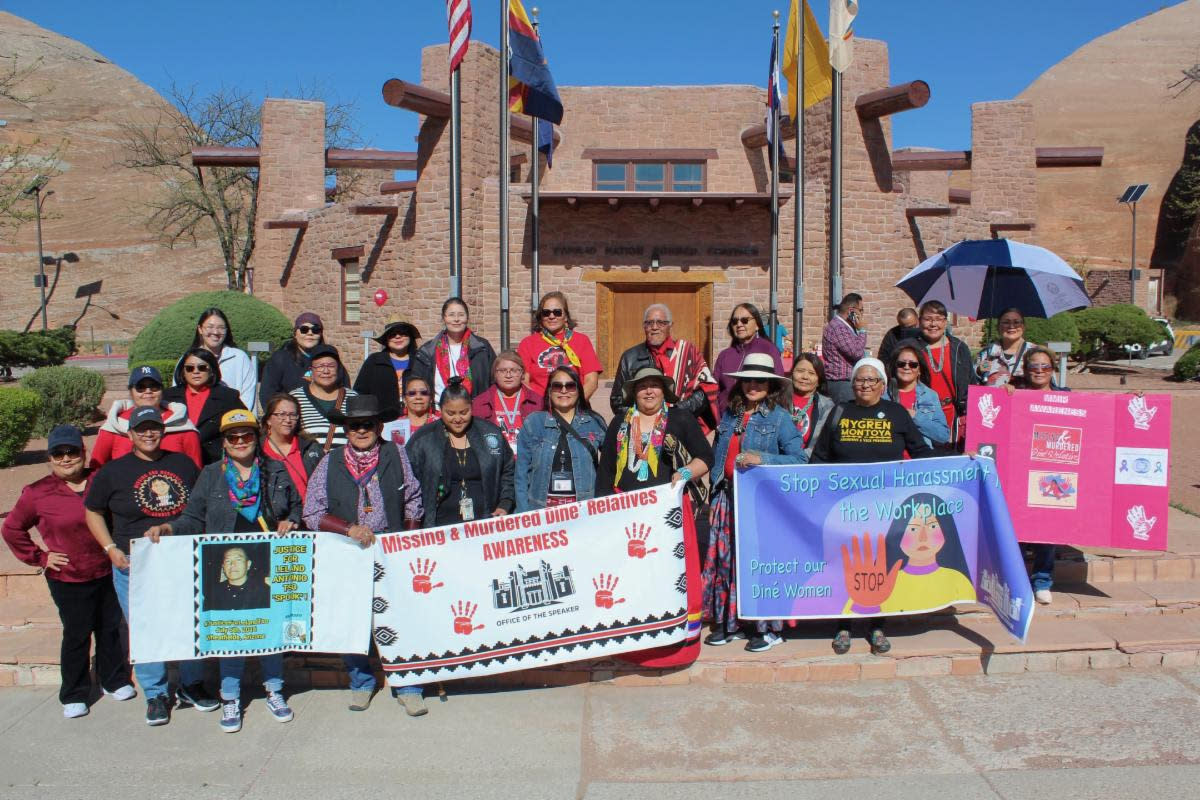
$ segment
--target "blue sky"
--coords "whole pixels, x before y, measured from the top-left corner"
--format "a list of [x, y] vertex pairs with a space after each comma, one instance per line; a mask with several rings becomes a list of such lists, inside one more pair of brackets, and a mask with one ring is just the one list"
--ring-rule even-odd
[[[387, 149], [413, 149], [417, 115], [383, 105], [379, 89], [387, 78], [418, 79], [420, 47], [447, 40], [444, 0], [366, 0], [269, 2], [265, 0], [168, 0], [158, 4], [129, 0], [5, 0], [0, 7], [89, 46], [159, 90], [173, 82], [203, 90], [225, 84], [265, 95], [317, 84], [339, 100], [352, 102], [365, 140], [372, 146]], [[856, 35], [889, 42], [893, 82], [921, 78], [929, 83], [933, 94], [926, 108], [894, 116], [894, 145], [962, 149], [970, 146], [970, 103], [1014, 97], [1044, 71], [1090, 40], [1174, 3], [1150, 0], [861, 0]], [[552, 70], [559, 85], [624, 85], [739, 83], [765, 85], [773, 8], [786, 23], [789, 0], [541, 0], [526, 0], [526, 8], [541, 8], [542, 36]], [[474, 39], [498, 43], [501, 0], [473, 0]], [[818, 0], [811, 5], [823, 30], [827, 30], [828, 4]]]

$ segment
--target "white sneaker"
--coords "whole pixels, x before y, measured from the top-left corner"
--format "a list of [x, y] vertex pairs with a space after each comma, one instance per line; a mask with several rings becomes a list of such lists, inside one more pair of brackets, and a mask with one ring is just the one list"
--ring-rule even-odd
[[127, 684], [114, 691], [103, 690], [103, 694], [119, 701], [126, 701], [134, 698], [138, 695], [136, 690], [131, 684]]
[[88, 706], [84, 703], [68, 703], [63, 705], [63, 714], [64, 718], [71, 719], [86, 716], [89, 712]]
[[1052, 592], [1048, 589], [1043, 589], [1035, 591], [1035, 599], [1037, 603], [1044, 605], [1048, 605], [1052, 603]]

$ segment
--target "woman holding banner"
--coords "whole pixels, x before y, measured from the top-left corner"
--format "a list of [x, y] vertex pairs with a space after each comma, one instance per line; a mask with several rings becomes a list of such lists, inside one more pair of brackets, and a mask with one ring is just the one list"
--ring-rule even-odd
[[[345, 446], [335, 448], [319, 463], [310, 480], [303, 516], [307, 529], [344, 534], [364, 547], [372, 546], [376, 533], [419, 528], [423, 515], [422, 487], [415, 476], [404, 448], [381, 438], [384, 423], [396, 414], [396, 409], [381, 409], [378, 399], [371, 394], [348, 398], [346, 410], [332, 419], [345, 427], [348, 441]], [[366, 654], [345, 654], [341, 657], [348, 670], [351, 693], [350, 711], [366, 711], [377, 686]], [[393, 695], [411, 717], [427, 713], [421, 686], [393, 689]]]
[[592, 410], [582, 390], [583, 385], [578, 372], [573, 367], [564, 365], [551, 370], [545, 393], [545, 411], [534, 412], [525, 422], [518, 437], [515, 485], [518, 511], [525, 511], [589, 499], [594, 497], [599, 448], [603, 445], [606, 427], [602, 418]]
[[[744, 359], [739, 370], [729, 373], [734, 382], [730, 389], [727, 405], [717, 430], [714, 448], [715, 463], [710, 518], [711, 537], [704, 562], [703, 580], [704, 614], [713, 621], [713, 632], [704, 640], [707, 645], [719, 646], [748, 636], [741, 628], [737, 615], [733, 529], [734, 501], [733, 493], [734, 471], [764, 464], [798, 464], [807, 462], [803, 438], [791, 418], [791, 380], [775, 372], [775, 361], [769, 353], [749, 353]], [[748, 652], [762, 652], [782, 642], [782, 620], [756, 621], [756, 636], [745, 646]]]
[[[258, 421], [250, 411], [237, 409], [225, 413], [219, 422], [224, 452], [221, 460], [205, 467], [201, 472], [182, 515], [175, 522], [156, 525], [146, 532], [147, 538], [156, 543], [162, 535], [199, 535], [207, 533], [289, 533], [301, 522], [302, 501], [282, 462], [264, 457], [260, 454]], [[222, 732], [237, 733], [243, 725], [240, 692], [245, 665], [245, 657], [218, 658], [222, 712], [219, 722]], [[268, 709], [275, 720], [282, 723], [290, 722], [294, 716], [283, 695], [283, 654], [278, 653], [259, 656]], [[264, 568], [269, 572], [269, 565], [261, 565], [256, 573], [243, 548], [231, 547], [224, 557], [225, 590], [236, 593], [245, 585], [245, 579], [258, 580]], [[219, 606], [223, 608], [240, 607], [235, 603]], [[247, 591], [263, 588], [246, 586]]]
[[[909, 412], [898, 403], [883, 398], [887, 376], [883, 363], [876, 358], [866, 357], [854, 364], [851, 384], [855, 399], [841, 404], [835, 409], [812, 454], [811, 463], [872, 463], [899, 460], [906, 455], [911, 458], [922, 458], [934, 455]], [[884, 654], [890, 650], [890, 643], [884, 633], [883, 618], [869, 619], [869, 640], [873, 654]], [[837, 654], [847, 654], [852, 643], [849, 619], [841, 619], [832, 644]]]
[[806, 455], [810, 457], [821, 432], [824, 428], [835, 405], [834, 401], [827, 395], [823, 360], [814, 353], [802, 352], [795, 357], [791, 372], [792, 393], [791, 412], [793, 422], [802, 437]]

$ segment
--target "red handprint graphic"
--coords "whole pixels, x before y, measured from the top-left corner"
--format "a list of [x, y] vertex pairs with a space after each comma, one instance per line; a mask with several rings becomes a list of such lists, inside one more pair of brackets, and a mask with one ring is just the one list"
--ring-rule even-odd
[[635, 523], [626, 529], [628, 556], [640, 559], [658, 551], [658, 548], [647, 549], [647, 540], [651, 531], [648, 525]]
[[444, 586], [443, 581], [433, 585], [431, 578], [433, 572], [436, 568], [437, 562], [427, 558], [423, 559], [418, 558], [415, 562], [409, 562], [409, 568], [413, 575], [412, 582], [412, 588], [415, 593], [428, 594], [434, 589]]
[[597, 607], [611, 609], [614, 605], [625, 602], [625, 598], [614, 599], [613, 594], [619, 581], [618, 576], [601, 573], [597, 577], [592, 579], [593, 585], [596, 590], [595, 597], [595, 603]]
[[454, 632], [459, 634], [468, 635], [485, 627], [483, 624], [473, 626], [473, 617], [477, 610], [478, 606], [470, 601], [459, 601], [450, 605], [451, 611], [454, 616], [453, 625]]

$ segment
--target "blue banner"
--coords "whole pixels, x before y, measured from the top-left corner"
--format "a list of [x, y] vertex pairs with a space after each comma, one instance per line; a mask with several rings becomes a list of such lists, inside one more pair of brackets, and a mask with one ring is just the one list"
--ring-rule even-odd
[[932, 611], [960, 602], [980, 602], [990, 607], [1008, 631], [1024, 642], [1033, 613], [1033, 593], [992, 460], [962, 456], [869, 464], [841, 464], [756, 467], [735, 473], [736, 588], [739, 617], [759, 620], [901, 615]]

